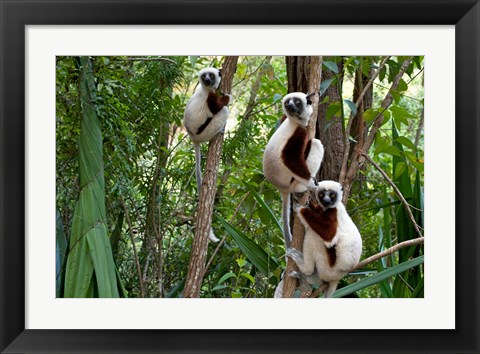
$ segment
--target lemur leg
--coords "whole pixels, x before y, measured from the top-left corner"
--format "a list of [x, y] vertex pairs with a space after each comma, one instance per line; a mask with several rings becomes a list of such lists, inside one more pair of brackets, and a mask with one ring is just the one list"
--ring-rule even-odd
[[196, 174], [197, 190], [198, 195], [199, 195], [202, 183], [202, 179], [201, 160], [201, 152], [200, 143], [194, 142], [193, 143], [195, 151], [196, 168], [195, 170]]
[[314, 272], [315, 264], [312, 252], [306, 252], [305, 254], [293, 248], [288, 248], [286, 253], [287, 257], [292, 258], [297, 265], [300, 271], [307, 276], [312, 274]]
[[332, 281], [328, 283], [328, 287], [326, 291], [325, 292], [324, 297], [327, 298], [331, 298], [337, 287], [338, 283], [338, 281]]
[[275, 290], [274, 297], [275, 298], [283, 298], [283, 285], [284, 287], [283, 278], [278, 284]]
[[309, 170], [312, 174], [312, 177], [315, 177], [317, 173], [320, 168], [321, 163], [323, 159], [324, 153], [324, 148], [320, 140], [316, 139], [312, 139], [311, 148], [308, 156], [306, 160], [307, 165]]
[[292, 237], [290, 229], [290, 193], [281, 192], [282, 206], [282, 218], [284, 230], [284, 236], [286, 248], [290, 247]]

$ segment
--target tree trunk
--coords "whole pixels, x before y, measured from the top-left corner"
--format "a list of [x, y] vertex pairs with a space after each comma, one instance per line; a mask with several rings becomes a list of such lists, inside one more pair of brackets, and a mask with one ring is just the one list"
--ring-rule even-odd
[[[216, 190], [216, 184], [223, 143], [223, 134], [218, 134], [209, 142], [209, 146], [203, 183], [199, 194], [199, 198], [194, 239], [187, 277], [183, 295], [186, 298], [194, 298], [199, 297], [201, 286], [203, 279], [208, 243], [208, 238], [211, 226], [212, 216]], [[236, 56], [226, 57], [222, 70], [221, 92], [230, 93], [238, 59]]]
[[[319, 92], [321, 78], [322, 56], [313, 56], [311, 57], [286, 57], [288, 81], [288, 88], [289, 92]], [[284, 281], [283, 292], [283, 297], [288, 298], [292, 297], [295, 291], [297, 284], [297, 279], [288, 275], [292, 271], [298, 269], [294, 261], [288, 258]], [[303, 243], [305, 231], [303, 226], [295, 214], [293, 223], [292, 240], [291, 247], [299, 250], [303, 250]], [[307, 129], [309, 139], [315, 138], [316, 129], [319, 97], [318, 94], [313, 97], [313, 113], [310, 119]], [[300, 202], [305, 204], [309, 197], [308, 193], [307, 192]]]
[[[338, 66], [337, 82], [330, 85], [327, 89], [325, 93], [320, 99], [321, 102], [325, 97], [329, 96], [329, 101], [319, 105], [318, 111], [317, 130], [316, 136], [321, 140], [325, 150], [324, 156], [318, 176], [318, 180], [338, 180], [340, 173], [344, 151], [343, 118], [341, 113], [334, 114], [330, 119], [326, 119], [327, 108], [334, 103], [342, 105], [342, 99], [341, 88], [343, 84], [343, 61]], [[335, 77], [334, 73], [329, 69], [324, 67], [322, 71], [322, 80], [331, 79]], [[329, 58], [324, 59], [329, 61]]]

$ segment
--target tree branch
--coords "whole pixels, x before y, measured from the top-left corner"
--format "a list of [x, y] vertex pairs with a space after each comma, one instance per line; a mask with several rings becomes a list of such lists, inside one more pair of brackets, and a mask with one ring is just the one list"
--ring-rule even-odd
[[390, 255], [399, 250], [403, 248], [419, 244], [424, 243], [424, 236], [412, 239], [402, 242], [383, 251], [369, 257], [359, 262], [352, 271], [357, 270], [363, 268], [367, 265], [375, 261]]
[[[199, 297], [201, 286], [203, 279], [208, 243], [208, 236], [210, 232], [215, 195], [217, 178], [223, 143], [223, 134], [217, 134], [209, 143], [204, 179], [200, 190], [194, 238], [188, 272], [183, 297], [188, 298], [194, 298]], [[222, 88], [222, 92], [231, 93], [232, 84], [238, 58], [237, 56], [231, 56], [225, 57], [225, 61], [222, 67], [222, 79], [221, 84]]]
[[393, 100], [392, 91], [396, 90], [405, 72], [412, 60], [412, 57], [403, 62], [399, 71], [395, 77], [389, 90], [381, 104], [381, 111], [373, 121], [370, 131], [364, 142], [363, 146], [357, 146], [357, 149], [353, 151], [350, 161], [351, 161], [348, 171], [345, 175], [340, 178], [340, 182], [343, 186], [344, 190], [343, 199], [344, 203], [348, 198], [350, 194], [353, 179], [357, 173], [359, 167], [363, 162], [363, 158], [359, 152], [360, 151], [368, 151], [371, 146], [372, 145], [378, 130], [382, 125], [384, 118], [383, 113], [391, 104]]
[[[354, 116], [352, 112], [349, 117], [345, 131], [344, 153], [340, 175], [339, 181], [343, 184], [347, 171], [348, 157], [350, 153], [350, 134]], [[364, 97], [366, 93], [383, 68], [386, 62], [391, 56], [386, 56], [382, 61], [378, 69], [372, 76], [369, 81], [364, 87], [355, 104], [357, 108], [358, 108]], [[361, 131], [360, 134], [364, 134]]]
[[365, 159], [371, 163], [382, 175], [385, 179], [391, 186], [394, 190], [397, 195], [404, 206], [407, 213], [414, 226], [416, 232], [419, 237], [423, 237], [422, 233], [421, 233], [418, 225], [416, 222], [412, 212], [409, 205], [408, 204], [400, 191], [395, 184], [388, 176], [384, 170], [368, 155], [365, 153], [361, 153], [361, 155], [365, 157]]

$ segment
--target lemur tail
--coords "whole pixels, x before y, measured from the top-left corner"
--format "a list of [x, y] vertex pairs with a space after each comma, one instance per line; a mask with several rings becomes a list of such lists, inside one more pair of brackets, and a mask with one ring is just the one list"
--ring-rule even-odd
[[195, 150], [196, 176], [197, 188], [197, 192], [199, 195], [201, 189], [202, 181], [201, 161], [201, 151], [200, 144], [195, 142], [193, 142], [194, 150]]
[[286, 248], [289, 248], [291, 243], [292, 237], [290, 229], [290, 193], [281, 192], [282, 206], [282, 218], [284, 230], [284, 236], [285, 240]]
[[[193, 141], [194, 150], [195, 150], [196, 167], [195, 171], [196, 173], [197, 191], [199, 197], [202, 182], [201, 159], [201, 152], [200, 143], [194, 142]], [[210, 241], [214, 242], [218, 242], [219, 240], [215, 235], [212, 229], [210, 229], [209, 237]]]
[[218, 239], [215, 235], [213, 231], [213, 229], [210, 229], [209, 237], [210, 241], [211, 241], [215, 243], [220, 241], [220, 239]]

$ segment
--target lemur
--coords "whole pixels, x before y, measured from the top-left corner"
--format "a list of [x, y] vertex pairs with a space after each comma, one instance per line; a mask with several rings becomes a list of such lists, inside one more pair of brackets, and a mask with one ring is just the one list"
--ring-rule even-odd
[[[221, 71], [212, 67], [208, 67], [201, 70], [198, 75], [200, 84], [186, 105], [183, 122], [186, 129], [193, 143], [195, 151], [196, 167], [196, 179], [198, 192], [200, 191], [202, 183], [201, 158], [201, 152], [200, 143], [210, 141], [217, 133], [223, 133], [229, 114], [227, 106], [230, 103], [231, 95], [220, 93], [219, 86], [221, 79]], [[220, 240], [214, 235], [213, 230], [210, 230], [209, 239], [214, 242], [218, 242]]]
[[362, 251], [362, 240], [358, 229], [348, 214], [342, 201], [343, 187], [337, 182], [327, 180], [319, 182], [314, 193], [316, 202], [312, 202], [307, 206], [296, 206], [295, 211], [306, 230], [303, 246], [303, 253], [293, 248], [287, 249], [287, 256], [292, 258], [296, 263], [300, 271], [308, 277], [310, 282], [312, 274], [318, 278], [317, 283], [325, 289], [325, 297], [331, 297], [336, 289], [338, 282], [358, 264]]
[[265, 149], [263, 159], [263, 170], [265, 177], [281, 192], [282, 206], [282, 215], [286, 247], [289, 248], [292, 238], [290, 228], [290, 203], [291, 193], [303, 193], [315, 187], [314, 179], [322, 161], [324, 153], [323, 144], [317, 139], [308, 140], [307, 131], [307, 126], [313, 111], [311, 98], [315, 93], [306, 94], [299, 92], [286, 94], [282, 101], [284, 115], [282, 123], [270, 139]]

